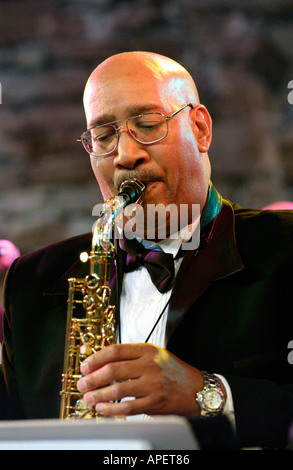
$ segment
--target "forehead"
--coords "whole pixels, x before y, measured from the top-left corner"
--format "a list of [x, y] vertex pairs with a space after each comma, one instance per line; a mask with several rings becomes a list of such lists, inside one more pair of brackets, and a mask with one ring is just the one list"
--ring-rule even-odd
[[171, 112], [176, 104], [180, 105], [185, 102], [180, 89], [184, 90], [182, 78], [168, 73], [160, 73], [142, 65], [134, 63], [133, 66], [107, 68], [93, 76], [86, 86], [84, 98], [84, 103], [87, 120], [89, 126], [106, 122], [153, 110], [154, 111], [166, 113]]

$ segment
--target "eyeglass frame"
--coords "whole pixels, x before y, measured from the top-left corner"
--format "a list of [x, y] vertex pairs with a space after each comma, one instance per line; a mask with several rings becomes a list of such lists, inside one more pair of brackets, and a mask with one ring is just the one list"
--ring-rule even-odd
[[[77, 141], [77, 143], [81, 143], [88, 154], [97, 158], [102, 157], [109, 156], [117, 149], [119, 141], [120, 135], [118, 131], [126, 127], [128, 133], [130, 137], [134, 139], [135, 141], [144, 145], [150, 145], [158, 142], [164, 139], [168, 134], [168, 121], [180, 112], [189, 106], [191, 109], [195, 109], [192, 103], [188, 103], [180, 108], [169, 115], [165, 116], [163, 113], [153, 112], [144, 113], [126, 118], [113, 121], [107, 123], [92, 127], [83, 132], [81, 136]], [[149, 142], [142, 142], [133, 135], [128, 127], [128, 121], [134, 119], [145, 116], [151, 114], [158, 114], [164, 118], [167, 126], [166, 134], [162, 137], [153, 141]], [[116, 144], [114, 148], [109, 152], [102, 154], [96, 155], [88, 151], [83, 141], [83, 136], [87, 133], [93, 129], [98, 128], [104, 127], [106, 126], [111, 126], [115, 129], [116, 137]], [[115, 124], [122, 121], [126, 121], [125, 125], [117, 127], [113, 124]]]

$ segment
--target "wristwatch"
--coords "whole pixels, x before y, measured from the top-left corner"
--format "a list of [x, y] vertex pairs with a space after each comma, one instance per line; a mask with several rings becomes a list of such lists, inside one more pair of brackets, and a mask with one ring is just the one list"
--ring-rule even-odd
[[224, 397], [218, 378], [214, 374], [210, 374], [202, 370], [202, 374], [204, 379], [204, 384], [203, 389], [196, 394], [196, 401], [199, 405], [201, 410], [201, 416], [206, 417], [213, 417], [219, 415], [222, 411], [225, 402]]

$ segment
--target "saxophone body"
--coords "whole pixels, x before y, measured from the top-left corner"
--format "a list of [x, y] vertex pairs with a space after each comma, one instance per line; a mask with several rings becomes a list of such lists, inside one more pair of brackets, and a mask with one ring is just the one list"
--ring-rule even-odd
[[109, 285], [110, 265], [115, 252], [112, 240], [113, 228], [124, 208], [128, 204], [138, 202], [145, 187], [140, 181], [134, 179], [126, 181], [121, 185], [118, 196], [106, 201], [93, 230], [92, 245], [89, 257], [89, 274], [84, 278], [72, 278], [68, 279], [69, 286], [67, 306], [67, 318], [64, 359], [62, 382], [60, 414], [60, 419], [71, 419], [76, 420], [83, 419], [100, 418], [93, 407], [88, 406], [83, 399], [83, 395], [77, 390], [77, 382], [81, 378], [80, 365], [84, 359], [105, 347], [115, 342], [115, 306], [109, 304], [111, 292]]

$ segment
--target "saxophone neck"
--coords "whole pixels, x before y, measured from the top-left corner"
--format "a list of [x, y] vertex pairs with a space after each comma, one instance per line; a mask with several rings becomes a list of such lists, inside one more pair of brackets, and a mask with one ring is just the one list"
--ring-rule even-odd
[[102, 213], [100, 215], [94, 226], [93, 232], [92, 243], [92, 252], [97, 254], [101, 252], [112, 252], [112, 244], [113, 232], [114, 224], [116, 220], [118, 215], [122, 212], [123, 206], [123, 202], [120, 197], [115, 197], [104, 204]]
[[99, 253], [101, 250], [108, 253], [113, 251], [113, 245], [111, 240], [113, 239], [113, 229], [115, 224], [117, 224], [122, 216], [123, 208], [132, 203], [139, 203], [143, 192], [145, 188], [144, 184], [135, 179], [133, 179], [122, 182], [118, 195], [106, 201], [103, 206], [103, 209], [94, 227], [92, 242], [92, 253]]

